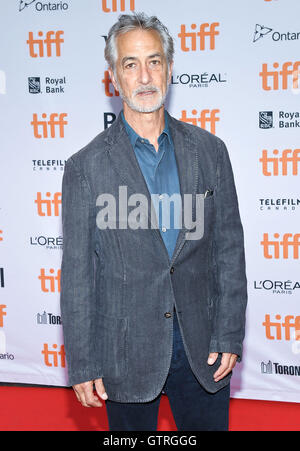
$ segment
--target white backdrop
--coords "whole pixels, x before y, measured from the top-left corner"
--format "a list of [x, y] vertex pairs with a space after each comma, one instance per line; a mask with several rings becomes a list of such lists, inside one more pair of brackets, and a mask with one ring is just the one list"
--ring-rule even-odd
[[61, 225], [61, 184], [65, 159], [85, 145], [97, 134], [109, 125], [122, 106], [108, 78], [103, 53], [107, 32], [123, 8], [127, 13], [131, 9], [157, 15], [168, 27], [175, 40], [175, 65], [167, 105], [169, 112], [178, 119], [190, 121], [214, 133], [224, 140], [230, 153], [238, 193], [241, 216], [244, 227], [249, 298], [243, 362], [235, 367], [231, 388], [231, 397], [300, 402], [299, 382], [300, 370], [299, 253], [300, 241], [299, 216], [300, 105], [299, 101], [300, 33], [299, 19], [300, 5], [299, 0], [193, 0], [187, 1], [159, 0], [67, 0], [58, 2], [40, 1], [0, 0], [0, 128], [1, 132], [0, 207], [0, 381], [62, 386], [66, 385], [66, 368], [59, 308], [60, 284], [60, 267], [63, 243]]

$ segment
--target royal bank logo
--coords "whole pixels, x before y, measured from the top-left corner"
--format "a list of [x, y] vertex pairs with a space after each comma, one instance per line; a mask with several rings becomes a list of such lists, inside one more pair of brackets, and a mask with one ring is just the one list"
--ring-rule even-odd
[[264, 26], [265, 25], [256, 24], [255, 27], [254, 35], [253, 40], [254, 43], [266, 37], [266, 36], [270, 36], [273, 42], [290, 41], [295, 41], [300, 39], [300, 32], [291, 32], [289, 31], [281, 33], [282, 32], [275, 31], [271, 28]]
[[41, 88], [40, 77], [28, 77], [28, 87], [29, 93], [33, 94], [37, 94], [41, 92]]
[[300, 112], [298, 111], [288, 112], [290, 111], [279, 111], [274, 115], [274, 111], [259, 111], [259, 128], [264, 129], [270, 129], [275, 128], [283, 129], [300, 128]]
[[66, 81], [66, 76], [60, 77], [45, 77], [43, 80], [43, 88], [42, 90], [41, 78], [36, 76], [32, 76], [28, 78], [28, 90], [30, 94], [37, 94], [41, 93], [50, 94], [61, 94], [65, 93]]
[[259, 128], [264, 129], [268, 129], [273, 128], [273, 112], [271, 111], [263, 111], [259, 112]]

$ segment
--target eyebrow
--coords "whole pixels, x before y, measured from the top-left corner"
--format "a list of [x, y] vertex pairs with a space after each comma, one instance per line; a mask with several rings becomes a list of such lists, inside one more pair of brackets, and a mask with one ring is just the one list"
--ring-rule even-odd
[[[131, 56], [127, 56], [122, 59], [121, 64], [123, 65], [128, 61], [134, 61], [138, 59], [139, 58]], [[146, 58], [151, 59], [155, 57], [162, 57], [162, 54], [160, 53], [157, 53], [150, 55]]]

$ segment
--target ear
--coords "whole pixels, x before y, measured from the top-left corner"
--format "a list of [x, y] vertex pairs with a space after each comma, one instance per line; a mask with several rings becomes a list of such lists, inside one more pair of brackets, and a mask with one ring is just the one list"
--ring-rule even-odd
[[115, 76], [114, 75], [113, 71], [111, 67], [109, 67], [108, 70], [110, 78], [116, 91], [118, 91], [118, 88]]
[[168, 73], [168, 84], [172, 83], [171, 82], [171, 79], [173, 67], [174, 62], [172, 61], [169, 66]]

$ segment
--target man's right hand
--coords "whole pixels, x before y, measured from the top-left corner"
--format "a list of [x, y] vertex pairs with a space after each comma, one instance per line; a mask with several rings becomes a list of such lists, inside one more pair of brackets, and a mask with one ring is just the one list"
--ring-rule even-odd
[[[73, 388], [75, 392], [77, 398], [80, 403], [85, 407], [102, 407], [102, 403], [100, 401], [98, 397], [100, 397], [105, 400], [108, 398], [101, 378], [93, 380], [95, 381], [90, 381], [74, 385]], [[94, 395], [93, 388], [93, 383], [95, 384], [96, 392], [98, 396]]]

